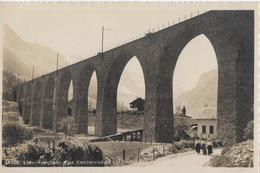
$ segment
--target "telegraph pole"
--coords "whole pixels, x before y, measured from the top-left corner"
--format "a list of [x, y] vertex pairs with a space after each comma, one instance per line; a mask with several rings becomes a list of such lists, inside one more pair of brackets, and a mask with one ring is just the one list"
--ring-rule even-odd
[[111, 29], [106, 28], [103, 26], [102, 25], [102, 29], [101, 36], [102, 34], [101, 41], [101, 52], [103, 55], [104, 47], [104, 31], [106, 30], [107, 31], [111, 31]]
[[57, 51], [56, 64], [56, 73], [58, 71], [58, 67], [59, 57], [59, 55]]
[[32, 81], [34, 78], [34, 66], [33, 64], [32, 73]]
[[104, 39], [104, 26], [102, 26], [102, 35], [101, 48], [101, 53], [103, 53]]
[[58, 65], [59, 55], [57, 51], [56, 60], [56, 70], [55, 81], [54, 81], [55, 83], [53, 95], [53, 110], [55, 110], [53, 117], [53, 130], [55, 133], [57, 129], [56, 129], [57, 113], [57, 105], [56, 101], [57, 93], [57, 88], [58, 72]]

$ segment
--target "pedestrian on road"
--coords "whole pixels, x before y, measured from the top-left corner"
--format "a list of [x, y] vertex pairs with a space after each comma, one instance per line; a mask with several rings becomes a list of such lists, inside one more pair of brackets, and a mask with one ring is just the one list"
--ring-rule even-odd
[[201, 142], [199, 138], [198, 137], [195, 141], [195, 149], [198, 155], [199, 153], [200, 155], [201, 146]]
[[213, 152], [213, 145], [210, 139], [207, 141], [207, 142], [208, 155], [211, 155]]
[[203, 155], [207, 155], [206, 142], [204, 139], [202, 139], [201, 146], [203, 154]]

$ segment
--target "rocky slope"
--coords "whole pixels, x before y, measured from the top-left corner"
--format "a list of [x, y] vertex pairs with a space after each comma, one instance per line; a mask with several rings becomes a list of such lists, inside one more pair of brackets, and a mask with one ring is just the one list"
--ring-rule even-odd
[[[56, 55], [57, 55], [56, 51], [49, 47], [39, 44], [34, 44], [26, 41], [19, 37], [8, 25], [4, 25], [3, 30], [3, 69], [12, 71], [14, 73], [29, 79], [31, 78], [33, 64], [35, 67], [35, 76], [49, 72], [54, 70], [56, 66]], [[59, 60], [60, 67], [65, 65], [68, 64], [65, 59], [61, 57]]]
[[[213, 70], [208, 72], [201, 75], [200, 79], [199, 79], [196, 87], [189, 91], [183, 93], [178, 97], [177, 98], [175, 102], [175, 105], [185, 105], [187, 112], [187, 114], [195, 118], [197, 118], [203, 116], [208, 116], [203, 114], [202, 113], [203, 108], [206, 104], [208, 108], [209, 107], [216, 108], [217, 102], [217, 70]], [[213, 114], [217, 115], [215, 114], [213, 109]], [[216, 109], [215, 108], [215, 112], [216, 112]]]
[[224, 148], [221, 156], [216, 156], [211, 159], [211, 161], [210, 165], [214, 167], [253, 167], [254, 153], [253, 155], [254, 149], [253, 140], [249, 140], [236, 144], [233, 146], [229, 148]]

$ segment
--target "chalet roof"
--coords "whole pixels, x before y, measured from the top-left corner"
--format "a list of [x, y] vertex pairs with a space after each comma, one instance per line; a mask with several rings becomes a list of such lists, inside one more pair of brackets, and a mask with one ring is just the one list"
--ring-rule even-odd
[[136, 99], [129, 103], [132, 104], [133, 104], [139, 101], [143, 101], [145, 100], [140, 97], [137, 97]]

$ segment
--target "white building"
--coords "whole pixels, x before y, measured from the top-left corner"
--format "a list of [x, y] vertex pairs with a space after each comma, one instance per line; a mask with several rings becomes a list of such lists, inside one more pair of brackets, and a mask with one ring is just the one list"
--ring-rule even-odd
[[192, 137], [209, 138], [213, 139], [217, 138], [217, 115], [217, 111], [216, 107], [210, 107], [206, 105], [205, 105], [199, 115], [200, 118], [194, 119], [192, 120], [190, 134]]
[[195, 137], [206, 138], [216, 139], [217, 137], [217, 119], [215, 118], [199, 118], [197, 119], [193, 119], [192, 123], [191, 124], [191, 128], [190, 133], [191, 137]]

